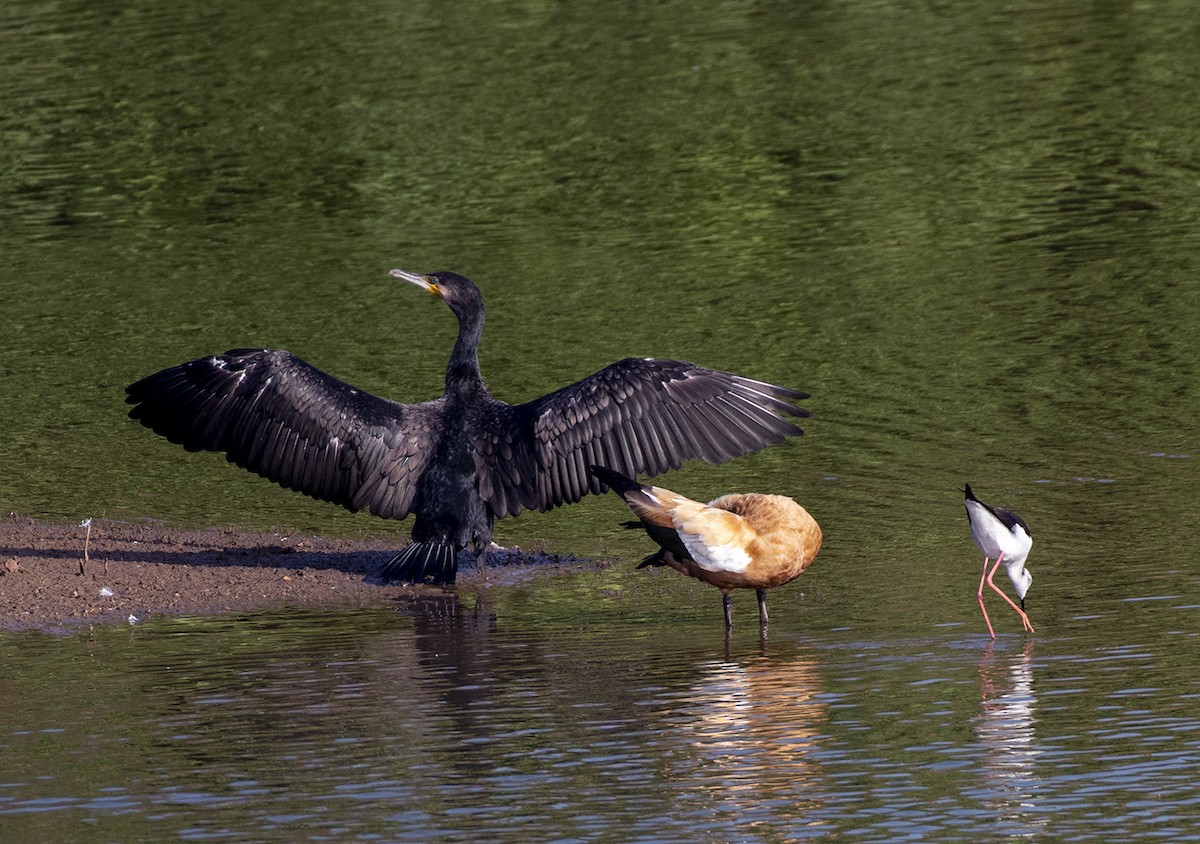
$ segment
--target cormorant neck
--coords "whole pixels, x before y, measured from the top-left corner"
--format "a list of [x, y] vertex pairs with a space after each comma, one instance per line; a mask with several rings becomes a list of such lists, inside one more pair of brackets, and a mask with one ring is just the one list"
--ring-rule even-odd
[[468, 313], [459, 317], [459, 333], [446, 370], [445, 388], [447, 393], [458, 392], [466, 388], [484, 387], [478, 361], [477, 352], [482, 333], [483, 325], [482, 313]]

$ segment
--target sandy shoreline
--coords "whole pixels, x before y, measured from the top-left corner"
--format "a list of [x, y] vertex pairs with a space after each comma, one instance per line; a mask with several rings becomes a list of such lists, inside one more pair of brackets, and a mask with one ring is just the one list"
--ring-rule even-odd
[[[94, 520], [84, 565], [85, 527], [48, 524], [12, 515], [0, 522], [0, 630], [71, 630], [91, 624], [143, 622], [155, 616], [211, 615], [291, 607], [349, 608], [386, 605], [417, 594], [438, 594], [443, 589], [380, 583], [376, 574], [398, 549], [394, 541], [332, 539], [308, 535], [241, 532], [229, 529], [188, 530], [149, 522], [140, 524]], [[459, 569], [459, 586], [478, 585], [556, 566], [578, 566], [588, 561], [543, 554], [489, 554], [486, 566]]]

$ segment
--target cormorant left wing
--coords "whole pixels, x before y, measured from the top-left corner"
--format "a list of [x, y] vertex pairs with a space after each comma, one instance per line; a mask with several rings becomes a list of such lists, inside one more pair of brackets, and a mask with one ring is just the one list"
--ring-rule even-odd
[[486, 483], [496, 515], [513, 514], [523, 507], [545, 511], [603, 490], [602, 484], [588, 473], [588, 465], [601, 464], [629, 476], [660, 474], [694, 458], [717, 464], [804, 432], [783, 416], [806, 417], [810, 413], [792, 403], [809, 394], [730, 373], [697, 366], [686, 361], [628, 358], [617, 362], [573, 384], [528, 403], [511, 407], [490, 429], [506, 443], [513, 458], [501, 464], [493, 460], [481, 461], [491, 466]]

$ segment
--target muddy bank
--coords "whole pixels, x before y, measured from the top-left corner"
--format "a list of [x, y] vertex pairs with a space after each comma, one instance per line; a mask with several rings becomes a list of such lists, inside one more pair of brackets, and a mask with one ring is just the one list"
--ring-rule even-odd
[[[0, 629], [70, 629], [97, 623], [139, 623], [158, 615], [210, 615], [292, 607], [349, 608], [388, 604], [418, 594], [438, 594], [442, 589], [381, 583], [376, 574], [398, 549], [397, 541], [336, 539], [305, 535], [248, 533], [228, 529], [188, 530], [150, 522], [137, 524], [92, 520], [90, 536], [85, 526], [45, 524], [12, 515], [0, 522]], [[516, 581], [549, 568], [595, 565], [579, 558], [516, 551], [491, 553], [479, 567], [468, 553], [460, 556], [459, 588]]]

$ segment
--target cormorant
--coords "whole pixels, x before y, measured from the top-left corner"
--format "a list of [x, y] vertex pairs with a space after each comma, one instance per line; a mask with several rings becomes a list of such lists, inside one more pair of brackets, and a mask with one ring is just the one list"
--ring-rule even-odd
[[453, 584], [458, 550], [470, 545], [477, 555], [489, 546], [495, 517], [515, 516], [524, 509], [545, 511], [603, 489], [586, 471], [591, 462], [602, 462], [625, 473], [656, 475], [692, 458], [716, 464], [803, 432], [782, 416], [805, 417], [810, 413], [792, 403], [809, 394], [678, 360], [627, 358], [543, 397], [513, 406], [492, 397], [481, 376], [476, 352], [484, 324], [484, 302], [476, 285], [450, 271], [421, 275], [395, 269], [389, 275], [423, 288], [446, 303], [459, 321], [459, 333], [447, 366], [443, 396], [417, 404], [402, 404], [358, 390], [282, 350], [237, 349], [167, 368], [125, 388], [132, 418], [190, 451], [224, 451], [227, 460], [290, 489], [358, 511], [365, 508], [379, 517], [401, 519], [415, 513], [411, 542], [381, 572], [382, 579]]
[[605, 467], [591, 466], [589, 470], [627, 503], [651, 538], [660, 546], [658, 551], [645, 558], [637, 568], [665, 565], [721, 589], [726, 631], [732, 629], [731, 590], [738, 588], [755, 588], [758, 601], [760, 626], [767, 626], [766, 590], [792, 581], [810, 566], [822, 543], [822, 529], [807, 511], [790, 497], [757, 493], [727, 494], [705, 504], [660, 487], [645, 485]]

